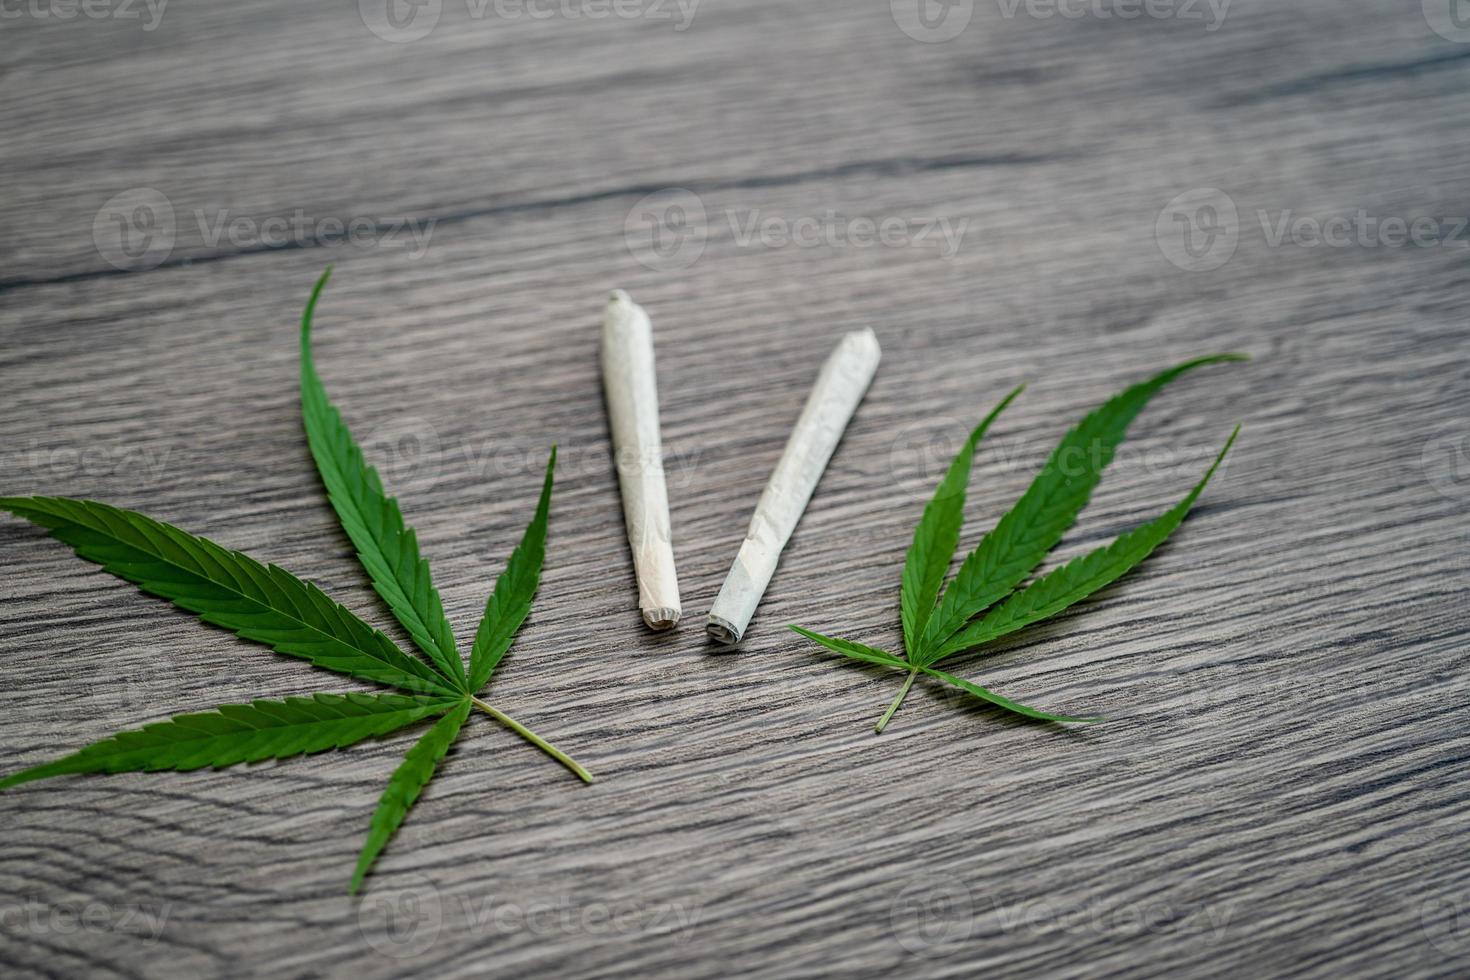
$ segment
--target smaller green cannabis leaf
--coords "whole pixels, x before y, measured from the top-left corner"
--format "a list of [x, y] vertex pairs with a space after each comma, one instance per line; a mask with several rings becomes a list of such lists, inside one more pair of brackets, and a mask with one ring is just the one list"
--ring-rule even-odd
[[1127, 532], [1108, 545], [1069, 562], [1015, 591], [1057, 544], [1087, 502], [1134, 418], [1155, 393], [1182, 374], [1204, 365], [1246, 359], [1242, 354], [1221, 354], [1188, 361], [1124, 390], [1087, 416], [1063, 438], [1027, 491], [967, 556], [946, 589], [943, 582], [959, 542], [966, 491], [976, 448], [993, 422], [1023, 388], [1012, 390], [971, 434], [940, 481], [916, 529], [903, 570], [900, 603], [906, 657], [794, 626], [795, 632], [845, 657], [908, 672], [902, 687], [875, 727], [881, 733], [921, 673], [1026, 718], [1054, 722], [1089, 722], [1101, 719], [1050, 714], [1023, 705], [934, 666], [941, 661], [1053, 616], [1114, 581], [1142, 561], [1179, 526], [1229, 450], [1240, 430], [1238, 425], [1201, 479], [1179, 503], [1153, 520]]
[[48, 497], [0, 497], [0, 509], [36, 523], [90, 561], [218, 627], [312, 665], [408, 692], [326, 694], [221, 706], [123, 732], [64, 757], [0, 779], [0, 789], [63, 774], [198, 769], [337, 749], [437, 718], [393, 774], [375, 812], [349, 888], [355, 892], [444, 757], [473, 709], [481, 710], [590, 782], [591, 775], [556, 747], [478, 697], [530, 611], [543, 564], [556, 450], [551, 451], [535, 515], [498, 579], [477, 632], [467, 672], [415, 536], [327, 396], [311, 357], [311, 317], [331, 269], [318, 280], [303, 315], [301, 334], [301, 396], [307, 441], [331, 502], [374, 587], [425, 656], [415, 658], [317, 588], [283, 570], [146, 516], [93, 501]]

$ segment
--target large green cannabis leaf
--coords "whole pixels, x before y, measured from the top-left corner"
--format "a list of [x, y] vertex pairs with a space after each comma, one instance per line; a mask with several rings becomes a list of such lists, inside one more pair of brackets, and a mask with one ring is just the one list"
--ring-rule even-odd
[[198, 769], [337, 749], [437, 717], [391, 778], [377, 808], [349, 889], [354, 893], [447, 752], [473, 708], [478, 708], [590, 782], [590, 774], [550, 743], [478, 697], [530, 611], [544, 557], [556, 449], [551, 451], [535, 515], [488, 601], [466, 671], [415, 536], [328, 398], [311, 358], [311, 319], [330, 270], [317, 281], [303, 315], [301, 337], [303, 419], [310, 450], [337, 514], [375, 588], [427, 659], [416, 658], [315, 587], [283, 570], [148, 517], [97, 502], [47, 497], [0, 497], [0, 508], [41, 526], [90, 561], [214, 625], [313, 665], [408, 692], [404, 694], [329, 694], [220, 706], [212, 711], [184, 714], [94, 743], [70, 755], [0, 779], [0, 789], [51, 776], [80, 773]]
[[1067, 563], [1014, 592], [1060, 540], [1085, 505], [1131, 423], [1153, 395], [1177, 377], [1199, 366], [1246, 359], [1242, 354], [1222, 354], [1188, 361], [1128, 388], [1085, 417], [1056, 447], [1029, 489], [966, 557], [941, 597], [941, 588], [958, 544], [967, 487], [976, 448], [993, 421], [1023, 389], [1012, 390], [972, 433], [939, 483], [915, 531], [902, 575], [901, 610], [906, 657], [792, 626], [796, 632], [830, 650], [856, 660], [908, 671], [901, 689], [875, 727], [881, 733], [921, 673], [1006, 709], [1037, 721], [1086, 722], [1099, 720], [1051, 714], [1027, 707], [935, 667], [940, 660], [977, 647], [1056, 614], [1117, 579], [1142, 561], [1179, 526], [1235, 441], [1238, 425], [1206, 473], [1181, 501], [1159, 517], [1119, 537], [1113, 543]]

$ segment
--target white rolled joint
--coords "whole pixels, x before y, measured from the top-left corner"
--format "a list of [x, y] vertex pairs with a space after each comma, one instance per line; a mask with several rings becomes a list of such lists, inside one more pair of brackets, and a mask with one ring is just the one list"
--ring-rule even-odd
[[678, 623], [682, 612], [672, 549], [670, 521], [660, 433], [651, 324], [647, 313], [622, 290], [613, 290], [605, 309], [601, 337], [601, 363], [613, 448], [639, 596], [639, 607], [645, 623], [654, 630], [668, 630]]
[[709, 614], [705, 630], [715, 641], [733, 647], [740, 642], [776, 568], [781, 554], [806, 507], [851, 418], [875, 375], [881, 353], [875, 334], [867, 329], [846, 334], [825, 362], [780, 459], [759, 500], [745, 538]]

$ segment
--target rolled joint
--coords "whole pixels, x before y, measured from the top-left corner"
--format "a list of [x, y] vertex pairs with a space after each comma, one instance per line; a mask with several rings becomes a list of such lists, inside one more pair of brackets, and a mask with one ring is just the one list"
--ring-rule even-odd
[[740, 642], [774, 574], [781, 555], [878, 366], [880, 350], [871, 329], [846, 334], [823, 365], [778, 462], [756, 506], [745, 537], [711, 609], [705, 628], [712, 640], [731, 648]]
[[643, 620], [652, 630], [671, 630], [680, 620], [680, 601], [672, 546], [667, 491], [662, 456], [651, 322], [646, 313], [621, 290], [613, 290], [603, 318], [601, 361], [614, 457], [616, 461], [627, 532], [639, 594], [639, 606]]

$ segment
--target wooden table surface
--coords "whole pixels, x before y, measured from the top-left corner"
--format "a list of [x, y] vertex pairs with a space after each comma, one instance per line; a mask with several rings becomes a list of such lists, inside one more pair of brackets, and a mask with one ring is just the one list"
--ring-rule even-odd
[[[0, 970], [7, 976], [909, 976], [1465, 976], [1470, 963], [1467, 519], [1470, 496], [1470, 179], [1466, 172], [1470, 25], [1440, 0], [1150, 0], [1042, 1], [776, 0], [429, 0], [417, 7], [244, 1], [37, 3], [0, 7], [0, 293], [1, 491], [91, 497], [143, 511], [307, 576], [381, 627], [390, 625], [325, 502], [299, 427], [296, 322], [314, 277], [337, 264], [318, 318], [318, 359], [329, 389], [416, 527], [462, 643], [531, 512], [546, 450], [561, 445], [547, 564], [536, 608], [489, 694], [570, 752], [599, 776], [586, 787], [486, 718], [476, 717], [355, 901], [345, 886], [377, 797], [412, 735], [302, 759], [211, 772], [59, 778], [0, 795]], [[1014, 384], [1030, 382], [978, 458], [967, 511], [966, 548], [1014, 501], [1066, 426], [1117, 388], [1176, 361], [1223, 349], [1254, 359], [1190, 374], [1152, 402], [1057, 558], [1093, 548], [1179, 499], [1238, 421], [1238, 447], [1181, 531], [1134, 574], [1055, 621], [954, 663], [957, 672], [1038, 707], [1110, 719], [1084, 731], [1041, 727], [921, 685], [881, 737], [871, 729], [900, 678], [822, 655], [783, 628], [793, 622], [896, 649], [900, 568], [914, 521], [960, 436]], [[0, 739], [8, 772], [146, 720], [247, 698], [366, 688], [198, 624], [8, 517], [0, 528]], [[610, 288], [625, 287], [653, 316], [684, 626], [659, 636], [640, 626], [595, 355], [599, 310]], [[820, 362], [843, 330], [872, 327], [885, 357], [736, 656], [715, 656], [701, 625]]]

